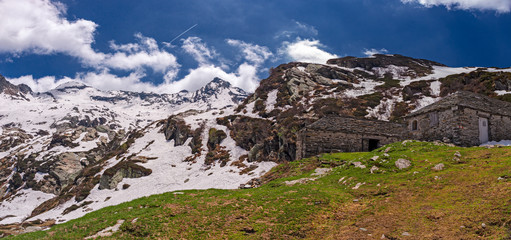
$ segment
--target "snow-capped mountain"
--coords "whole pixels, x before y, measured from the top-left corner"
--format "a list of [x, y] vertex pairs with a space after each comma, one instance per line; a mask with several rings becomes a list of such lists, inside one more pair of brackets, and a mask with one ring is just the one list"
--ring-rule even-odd
[[[193, 155], [187, 143], [181, 146], [164, 134], [162, 128], [168, 117], [174, 114], [176, 119], [188, 118], [192, 127], [185, 125], [190, 132], [200, 128], [207, 135], [213, 114], [233, 112], [234, 107], [248, 95], [243, 90], [233, 87], [227, 82], [217, 78], [195, 92], [181, 92], [174, 94], [139, 93], [122, 91], [101, 91], [78, 82], [69, 82], [43, 93], [33, 93], [28, 87], [12, 85], [0, 76], [1, 89], [0, 98], [0, 178], [0, 224], [19, 222], [34, 214], [57, 208], [49, 213], [55, 216], [62, 214], [61, 207], [97, 198], [94, 189], [98, 189], [97, 180], [108, 181], [108, 189], [98, 190], [98, 194], [102, 196], [108, 191], [112, 200], [107, 203], [97, 201], [76, 214], [69, 214], [59, 220], [79, 216], [93, 209], [164, 191], [192, 188], [235, 188], [274, 165], [262, 163], [259, 169], [239, 175], [243, 168], [228, 166], [217, 170], [214, 163], [207, 166], [209, 171], [205, 170], [204, 164], [191, 164], [182, 160]], [[136, 180], [137, 184], [125, 179], [132, 187], [121, 192], [114, 190], [120, 188], [111, 181], [106, 180], [109, 170], [114, 172], [116, 179], [147, 177]], [[227, 134], [220, 142], [237, 158], [243, 153], [231, 143]], [[195, 163], [202, 160], [197, 156]], [[139, 159], [132, 163], [132, 158]], [[216, 131], [221, 131], [221, 125]]]
[[511, 100], [511, 69], [481, 68], [468, 67], [452, 68], [436, 62], [397, 55], [376, 55], [368, 58], [348, 57], [330, 60], [325, 64], [295, 62], [281, 65], [272, 69], [269, 77], [262, 80], [254, 93], [250, 95], [218, 78], [195, 92], [184, 91], [173, 94], [161, 94], [118, 91], [101, 91], [77, 82], [70, 82], [44, 93], [34, 93], [26, 86], [14, 86], [0, 76], [0, 194], [0, 225], [24, 221], [54, 219], [57, 223], [72, 219], [94, 210], [152, 194], [183, 189], [236, 188], [242, 184], [257, 186], [257, 178], [279, 162], [295, 160], [295, 133], [306, 125], [328, 114], [338, 114], [384, 120], [398, 121], [404, 115], [458, 90], [477, 92], [504, 100]]

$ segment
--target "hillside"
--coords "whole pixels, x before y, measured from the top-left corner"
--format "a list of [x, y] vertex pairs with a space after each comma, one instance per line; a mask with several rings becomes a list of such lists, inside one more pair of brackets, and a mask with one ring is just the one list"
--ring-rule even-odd
[[[44, 231], [21, 235], [13, 239], [41, 239], [82, 238], [93, 235], [105, 228], [118, 224], [119, 231], [105, 239], [169, 238], [204, 239], [246, 238], [253, 239], [485, 239], [505, 239], [510, 237], [511, 207], [507, 199], [510, 194], [511, 148], [498, 146], [462, 148], [442, 144], [406, 141], [389, 145], [368, 153], [348, 153], [328, 154], [318, 157], [280, 164], [261, 178], [264, 184], [260, 188], [235, 190], [193, 190], [168, 193], [143, 198], [103, 209]], [[397, 162], [406, 167], [406, 159], [412, 165], [401, 170], [397, 168]]]
[[459, 90], [481, 93], [494, 98], [511, 101], [511, 69], [465, 67], [453, 68], [436, 62], [397, 55], [379, 55], [366, 58], [347, 57], [329, 60], [326, 64], [295, 62], [284, 64], [270, 70], [269, 76], [261, 81], [254, 93], [250, 94], [217, 77], [195, 92], [182, 91], [174, 94], [162, 94], [120, 91], [102, 91], [78, 82], [65, 83], [47, 92], [33, 92], [28, 86], [12, 84], [0, 75], [0, 186], [0, 225], [12, 230], [35, 220], [63, 223], [104, 207], [115, 205], [138, 198], [171, 191], [208, 188], [229, 189], [256, 187], [260, 184], [262, 175], [278, 164], [296, 161], [296, 131], [328, 114], [393, 121], [400, 121], [403, 116]]

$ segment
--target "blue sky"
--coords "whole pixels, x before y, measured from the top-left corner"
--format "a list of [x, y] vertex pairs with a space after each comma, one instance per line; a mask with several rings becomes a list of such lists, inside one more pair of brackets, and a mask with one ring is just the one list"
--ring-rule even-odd
[[15, 83], [26, 83], [36, 91], [46, 91], [65, 81], [78, 80], [101, 89], [164, 92], [176, 92], [184, 89], [195, 90], [217, 76], [249, 91], [254, 90], [259, 80], [268, 76], [268, 68], [291, 61], [323, 62], [332, 57], [355, 56], [362, 57], [375, 52], [394, 53], [437, 61], [452, 66], [511, 67], [511, 0], [320, 0], [316, 1], [274, 0], [245, 1], [241, 0], [197, 0], [177, 1], [147, 0], [143, 1], [127, 0], [60, 0], [0, 0], [0, 73]]

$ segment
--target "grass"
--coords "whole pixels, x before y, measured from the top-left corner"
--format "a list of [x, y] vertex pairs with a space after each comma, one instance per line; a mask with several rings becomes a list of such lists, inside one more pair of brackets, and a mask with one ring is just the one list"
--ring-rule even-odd
[[[92, 212], [81, 218], [57, 225], [48, 230], [16, 236], [12, 239], [82, 239], [116, 223], [120, 219], [126, 220], [119, 231], [104, 239], [296, 239], [380, 239], [383, 234], [389, 239], [510, 239], [511, 209], [511, 181], [505, 176], [511, 176], [511, 148], [461, 148], [421, 142], [393, 143], [369, 153], [349, 153], [327, 154], [317, 157], [281, 164], [260, 179], [265, 183], [260, 188], [237, 190], [192, 190], [151, 196]], [[314, 181], [289, 186], [284, 182], [310, 177], [316, 168], [332, 168], [330, 172]], [[400, 158], [409, 159], [413, 164], [409, 169], [398, 170], [393, 163]], [[436, 171], [431, 168], [440, 163], [446, 165], [442, 171]], [[367, 168], [356, 168], [352, 162], [361, 162]], [[453, 160], [456, 152], [461, 154], [460, 162]], [[372, 175], [369, 170], [374, 166], [378, 168]], [[376, 161], [370, 159], [375, 156], [380, 156]], [[357, 189], [353, 188], [358, 184], [363, 184]], [[403, 236], [404, 231], [412, 236]]]

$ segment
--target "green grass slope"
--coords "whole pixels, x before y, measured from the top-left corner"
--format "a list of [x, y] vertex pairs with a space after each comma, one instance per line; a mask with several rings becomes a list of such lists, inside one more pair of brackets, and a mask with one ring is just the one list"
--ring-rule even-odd
[[[460, 148], [431, 143], [405, 141], [389, 145], [369, 153], [339, 153], [287, 163], [278, 166], [262, 178], [265, 183], [257, 189], [184, 191], [180, 193], [167, 193], [143, 198], [119, 205], [102, 209], [75, 220], [55, 226], [48, 230], [16, 236], [12, 239], [82, 239], [115, 224], [120, 219], [125, 220], [119, 231], [104, 239], [300, 239], [380, 239], [384, 236], [388, 239], [507, 239], [511, 237], [511, 177], [511, 147], [483, 148]], [[394, 165], [397, 159], [411, 160], [411, 167], [400, 170]], [[332, 169], [323, 175], [314, 176], [317, 168]], [[441, 163], [445, 164], [443, 170], [432, 170], [434, 166]], [[366, 168], [356, 167], [361, 164]]]

